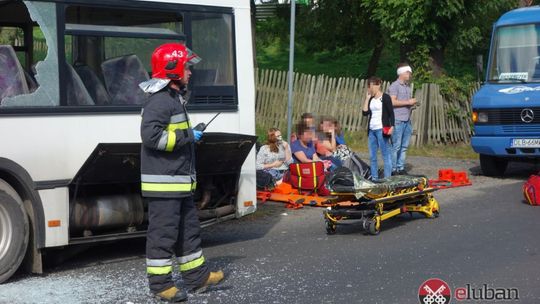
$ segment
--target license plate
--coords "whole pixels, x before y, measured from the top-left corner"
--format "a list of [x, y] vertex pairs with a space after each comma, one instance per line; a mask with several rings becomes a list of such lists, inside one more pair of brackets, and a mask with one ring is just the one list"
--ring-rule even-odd
[[512, 139], [511, 143], [511, 147], [514, 148], [540, 148], [540, 138], [535, 138], [533, 139]]

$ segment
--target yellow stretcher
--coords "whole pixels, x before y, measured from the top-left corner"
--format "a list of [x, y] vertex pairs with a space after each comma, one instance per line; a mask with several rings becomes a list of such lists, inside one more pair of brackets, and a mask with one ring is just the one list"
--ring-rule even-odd
[[340, 191], [333, 191], [331, 194], [343, 198], [334, 203], [323, 212], [326, 225], [326, 230], [328, 234], [332, 234], [336, 233], [337, 225], [340, 221], [347, 220], [360, 220], [364, 228], [369, 234], [376, 235], [381, 231], [381, 223], [386, 220], [404, 213], [421, 213], [428, 218], [436, 218], [439, 216], [440, 208], [432, 193], [438, 189], [428, 187], [428, 179], [421, 177], [411, 177], [404, 182], [402, 181], [408, 178], [397, 177], [402, 179], [401, 181], [391, 178], [387, 182], [378, 184], [371, 184], [363, 189], [356, 189], [348, 192]]

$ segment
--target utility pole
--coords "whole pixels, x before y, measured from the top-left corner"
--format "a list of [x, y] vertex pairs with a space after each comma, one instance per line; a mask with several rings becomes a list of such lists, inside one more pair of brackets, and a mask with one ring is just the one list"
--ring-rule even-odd
[[294, 52], [295, 30], [295, 22], [296, 0], [291, 0], [291, 6], [290, 29], [290, 39], [289, 62], [288, 85], [288, 96], [287, 119], [287, 141], [290, 141], [292, 130], [292, 121], [293, 101], [294, 103], [293, 97], [294, 75]]

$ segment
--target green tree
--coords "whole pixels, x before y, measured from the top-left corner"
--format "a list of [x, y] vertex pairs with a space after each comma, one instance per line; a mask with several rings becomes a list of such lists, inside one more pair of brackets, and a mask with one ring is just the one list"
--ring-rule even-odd
[[318, 0], [313, 5], [299, 7], [299, 13], [297, 23], [298, 40], [306, 44], [308, 51], [320, 51], [327, 50], [332, 51], [338, 48], [345, 48], [352, 49], [358, 46], [360, 41], [362, 41], [362, 26], [366, 18], [364, 18], [360, 4], [357, 0]]
[[491, 24], [502, 12], [518, 6], [517, 0], [380, 0], [360, 0], [362, 6], [369, 14], [371, 20], [378, 24], [387, 39], [398, 42], [400, 46], [400, 54], [401, 60], [410, 60], [425, 79], [431, 76], [438, 77], [442, 75], [447, 50], [452, 49], [462, 52], [473, 50], [477, 46], [488, 41]]
[[356, 53], [364, 51], [371, 51], [372, 53], [364, 75], [370, 76], [375, 74], [383, 50], [385, 46], [385, 40], [378, 23], [371, 20], [366, 10], [362, 6], [360, 0], [318, 0], [316, 1], [311, 1], [311, 5], [300, 10], [300, 14], [298, 20], [298, 39], [302, 44], [306, 46], [308, 53], [325, 52], [334, 56], [339, 56], [344, 53]]

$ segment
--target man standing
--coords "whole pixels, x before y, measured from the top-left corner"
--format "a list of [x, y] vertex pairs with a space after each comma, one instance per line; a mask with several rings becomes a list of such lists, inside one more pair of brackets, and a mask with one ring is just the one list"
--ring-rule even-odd
[[395, 127], [392, 136], [393, 153], [392, 156], [392, 175], [404, 175], [408, 173], [405, 170], [406, 154], [412, 133], [412, 125], [410, 119], [412, 107], [416, 104], [416, 99], [412, 97], [412, 90], [410, 84], [412, 73], [411, 67], [406, 63], [399, 63], [397, 70], [398, 79], [391, 84], [388, 90], [388, 94], [391, 96], [395, 119]]
[[167, 43], [157, 48], [152, 55], [152, 79], [140, 84], [141, 89], [150, 94], [142, 112], [141, 135], [142, 140], [141, 157], [141, 184], [142, 194], [148, 204], [148, 212], [149, 224], [147, 233], [146, 254], [147, 273], [151, 292], [159, 299], [174, 303], [187, 300], [187, 294], [185, 290], [178, 289], [172, 279], [173, 265], [173, 255], [175, 255], [187, 290], [198, 291], [220, 282], [223, 278], [223, 271], [210, 272], [202, 253], [198, 212], [193, 200], [193, 192], [196, 186], [195, 157], [195, 142], [200, 140], [202, 132], [192, 129], [182, 92], [185, 92], [191, 75], [189, 65], [199, 62], [200, 58], [180, 43]]

